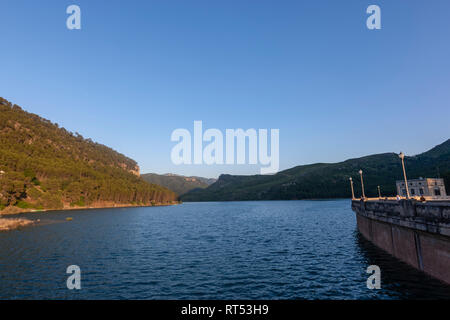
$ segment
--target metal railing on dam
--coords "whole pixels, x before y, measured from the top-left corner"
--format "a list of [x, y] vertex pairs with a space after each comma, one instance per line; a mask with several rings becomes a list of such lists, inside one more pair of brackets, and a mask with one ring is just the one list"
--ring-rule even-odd
[[365, 238], [397, 258], [434, 277], [450, 284], [450, 200], [418, 201], [414, 199], [381, 199], [377, 198], [371, 199], [352, 199], [352, 209], [356, 214], [358, 229]]

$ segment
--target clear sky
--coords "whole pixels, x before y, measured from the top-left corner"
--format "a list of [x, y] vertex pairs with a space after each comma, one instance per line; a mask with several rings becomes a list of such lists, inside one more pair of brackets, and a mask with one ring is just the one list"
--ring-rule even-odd
[[[375, 153], [402, 151], [409, 155], [420, 153], [450, 138], [450, 0], [419, 1], [343, 0], [318, 1], [212, 0], [147, 1], [53, 0], [0, 0], [0, 96], [5, 98], [66, 128], [109, 146], [138, 161], [142, 172], [173, 173], [214, 177], [221, 173], [252, 174], [259, 172], [259, 166], [242, 166], [172, 165], [169, 154], [175, 143], [170, 141], [171, 132], [179, 127], [193, 131], [193, 120], [202, 120], [205, 128], [255, 128], [280, 129], [280, 169], [316, 162], [333, 162]], [[72, 4], [80, 5], [82, 15], [82, 30], [66, 29], [66, 8]], [[366, 8], [372, 4], [380, 5], [382, 15], [382, 30], [368, 30]]]

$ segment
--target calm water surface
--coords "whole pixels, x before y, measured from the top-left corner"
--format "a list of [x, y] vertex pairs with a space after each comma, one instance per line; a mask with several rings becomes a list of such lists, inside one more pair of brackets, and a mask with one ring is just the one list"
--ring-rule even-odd
[[[357, 232], [355, 218], [348, 200], [328, 201], [284, 201], [262, 202], [188, 203], [179, 206], [144, 208], [106, 209], [24, 214], [20, 216], [42, 220], [38, 226], [0, 234], [0, 299], [401, 299], [450, 298], [450, 287], [418, 272], [381, 251], [365, 240]], [[70, 292], [66, 286], [66, 267], [74, 264], [80, 266], [82, 273], [82, 290]], [[369, 290], [366, 286], [366, 267], [373, 264], [380, 266], [382, 273], [382, 290]], [[65, 221], [66, 217], [73, 217], [73, 221]]]

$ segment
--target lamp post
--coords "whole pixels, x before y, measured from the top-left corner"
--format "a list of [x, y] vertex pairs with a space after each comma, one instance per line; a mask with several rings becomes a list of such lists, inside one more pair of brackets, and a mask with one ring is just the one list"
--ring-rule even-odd
[[401, 159], [403, 171], [404, 178], [406, 191], [406, 198], [408, 199], [410, 198], [409, 189], [408, 187], [406, 174], [404, 162], [405, 154], [404, 156], [403, 152], [400, 152], [399, 157]]
[[381, 199], [381, 195], [380, 186], [377, 186], [379, 198]]
[[353, 181], [351, 177], [349, 178], [350, 182], [352, 195], [352, 200], [356, 199], [355, 198], [354, 193]]
[[359, 172], [361, 179], [362, 195], [363, 200], [365, 197], [364, 186], [363, 179], [363, 175], [362, 177], [363, 171], [361, 170], [359, 170]]

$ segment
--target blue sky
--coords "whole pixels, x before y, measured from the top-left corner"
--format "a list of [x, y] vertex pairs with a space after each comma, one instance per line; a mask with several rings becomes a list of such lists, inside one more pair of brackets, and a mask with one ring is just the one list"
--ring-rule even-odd
[[[242, 165], [238, 166], [172, 165], [169, 154], [175, 143], [170, 141], [171, 132], [179, 127], [193, 131], [193, 120], [202, 120], [204, 128], [255, 128], [280, 129], [280, 169], [316, 162], [333, 162], [375, 153], [402, 151], [410, 155], [422, 152], [450, 138], [450, 46], [449, 1], [365, 1], [359, 0], [333, 1], [236, 1], [156, 1], [0, 0], [0, 40], [0, 96], [5, 98], [64, 127], [111, 147], [138, 161], [142, 172], [174, 173], [215, 177], [221, 173], [252, 174], [259, 172], [259, 166]], [[380, 5], [382, 14], [382, 30], [366, 29], [366, 8], [371, 4]], [[72, 4], [80, 5], [82, 13], [82, 30], [66, 29], [66, 8]]]

